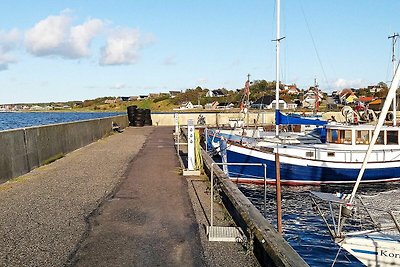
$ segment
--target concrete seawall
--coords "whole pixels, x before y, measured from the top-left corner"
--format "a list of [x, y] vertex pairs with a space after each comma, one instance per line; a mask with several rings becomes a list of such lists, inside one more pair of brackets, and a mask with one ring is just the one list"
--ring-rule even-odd
[[82, 147], [104, 137], [112, 132], [112, 121], [124, 128], [128, 126], [128, 120], [126, 115], [118, 116], [67, 123], [10, 130], [0, 132], [0, 183], [4, 182], [10, 179], [26, 173], [50, 161], [60, 157], [67, 153]]
[[[200, 116], [204, 118], [206, 125], [213, 126], [219, 126], [228, 125], [231, 119], [236, 119], [240, 116], [238, 112], [201, 112], [203, 111], [195, 112], [189, 112], [177, 111], [176, 114], [178, 114], [178, 121], [180, 125], [187, 125], [187, 120], [192, 119], [196, 125]], [[273, 124], [275, 121], [275, 115], [274, 111], [264, 111], [256, 112], [252, 111], [248, 113], [248, 117], [246, 117], [245, 122], [248, 125], [254, 125], [255, 120], [258, 125]], [[174, 113], [168, 112], [170, 113], [153, 113], [151, 114], [153, 125], [160, 126], [170, 126], [175, 125]], [[339, 112], [327, 112], [322, 114], [322, 119], [330, 119], [333, 115], [337, 121], [344, 121], [343, 115]]]

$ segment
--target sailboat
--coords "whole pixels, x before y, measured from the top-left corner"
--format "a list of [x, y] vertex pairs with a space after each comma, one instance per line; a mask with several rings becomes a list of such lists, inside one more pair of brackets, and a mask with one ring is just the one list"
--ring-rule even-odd
[[[353, 121], [353, 123], [339, 123], [333, 122], [329, 123], [315, 120], [320, 126], [320, 133], [323, 137], [315, 138], [313, 134], [282, 133], [279, 129], [281, 124], [290, 123], [288, 117], [283, 115], [279, 109], [279, 67], [280, 41], [284, 38], [280, 37], [280, 1], [277, 0], [276, 72], [275, 126], [275, 134], [271, 133], [261, 133], [256, 130], [245, 137], [233, 134], [228, 136], [211, 131], [207, 132], [215, 142], [227, 142], [226, 149], [221, 152], [228, 163], [262, 163], [267, 165], [267, 182], [275, 184], [276, 176], [275, 154], [279, 154], [281, 183], [289, 185], [349, 184], [353, 184], [356, 180], [365, 154], [372, 140], [372, 134], [376, 125], [367, 123], [363, 124]], [[393, 125], [382, 125], [375, 145], [370, 152], [371, 156], [363, 178], [362, 183], [375, 183], [400, 181], [400, 128], [394, 122]], [[227, 171], [230, 178], [238, 182], [251, 183], [264, 183], [264, 170], [254, 166], [247, 166], [230, 164]], [[254, 136], [263, 138], [249, 138]], [[381, 114], [380, 119], [384, 119]]]
[[[337, 194], [333, 195], [328, 193], [316, 192], [310, 192], [314, 205], [326, 224], [333, 239], [340, 247], [346, 250], [367, 266], [400, 266], [400, 221], [400, 204], [398, 204], [397, 210], [393, 209], [393, 199], [387, 199], [386, 203], [377, 208], [372, 205], [374, 201], [370, 203], [366, 203], [364, 198], [356, 196], [360, 183], [364, 179], [365, 173], [371, 157], [371, 154], [378, 139], [391, 103], [395, 96], [399, 86], [400, 76], [400, 69], [398, 65], [380, 117], [373, 133], [372, 139], [365, 154], [362, 165], [358, 173], [357, 179], [350, 195]], [[398, 198], [399, 190], [386, 193]], [[380, 194], [380, 198], [388, 198], [387, 196]]]

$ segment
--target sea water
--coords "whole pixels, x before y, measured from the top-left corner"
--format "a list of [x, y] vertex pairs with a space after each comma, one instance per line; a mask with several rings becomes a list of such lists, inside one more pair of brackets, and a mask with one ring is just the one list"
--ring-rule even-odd
[[101, 118], [119, 115], [123, 115], [125, 113], [111, 112], [0, 112], [0, 131], [10, 129], [21, 128], [33, 126], [54, 124], [84, 120], [92, 119]]
[[[282, 212], [283, 236], [304, 260], [311, 266], [332, 266], [340, 247], [334, 243], [330, 235], [324, 222], [317, 212], [312, 207], [312, 202], [309, 191], [339, 192], [350, 193], [352, 188], [348, 186], [327, 186], [321, 187], [311, 186], [307, 187], [303, 186], [286, 186], [282, 188]], [[264, 186], [257, 185], [239, 184], [238, 186], [242, 193], [264, 214]], [[276, 193], [275, 186], [267, 185], [266, 210], [266, 219], [276, 228], [277, 221], [276, 210]], [[399, 188], [400, 183], [389, 183], [378, 185], [362, 185], [359, 191], [362, 194], [372, 195], [378, 192], [393, 190], [395, 188]], [[339, 253], [334, 266], [353, 266], [360, 267], [364, 265], [346, 251], [342, 249]]]

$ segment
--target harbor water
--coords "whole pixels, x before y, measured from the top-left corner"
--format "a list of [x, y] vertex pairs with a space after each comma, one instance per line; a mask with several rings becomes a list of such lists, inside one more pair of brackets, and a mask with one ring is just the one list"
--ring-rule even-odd
[[[295, 187], [282, 187], [282, 218], [284, 237], [289, 243], [310, 266], [332, 266], [339, 249], [339, 246], [334, 243], [331, 238], [324, 222], [317, 212], [312, 207], [312, 203], [309, 192], [310, 190], [328, 192], [340, 192], [349, 193], [352, 188], [348, 186], [322, 187]], [[244, 194], [260, 211], [263, 215], [264, 209], [264, 187], [259, 185], [238, 184], [238, 187]], [[276, 227], [276, 195], [275, 186], [267, 185], [266, 214], [267, 220]], [[346, 251], [342, 249], [339, 253], [334, 266], [342, 267], [345, 266], [365, 266]], [[361, 186], [360, 194], [374, 194], [378, 192], [391, 190], [400, 187], [399, 183], [391, 183], [389, 184], [381, 185]]]
[[0, 131], [3, 130], [21, 128], [41, 125], [45, 125], [61, 123], [84, 120], [92, 119], [101, 118], [119, 115], [124, 113], [110, 112], [0, 112]]

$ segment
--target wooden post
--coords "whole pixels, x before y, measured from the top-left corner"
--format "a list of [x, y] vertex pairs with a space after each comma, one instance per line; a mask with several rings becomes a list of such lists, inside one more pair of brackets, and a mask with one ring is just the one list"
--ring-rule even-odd
[[277, 211], [277, 228], [279, 233], [282, 234], [282, 220], [281, 201], [281, 191], [280, 172], [280, 167], [279, 154], [277, 153], [275, 153], [276, 173], [276, 191]]

